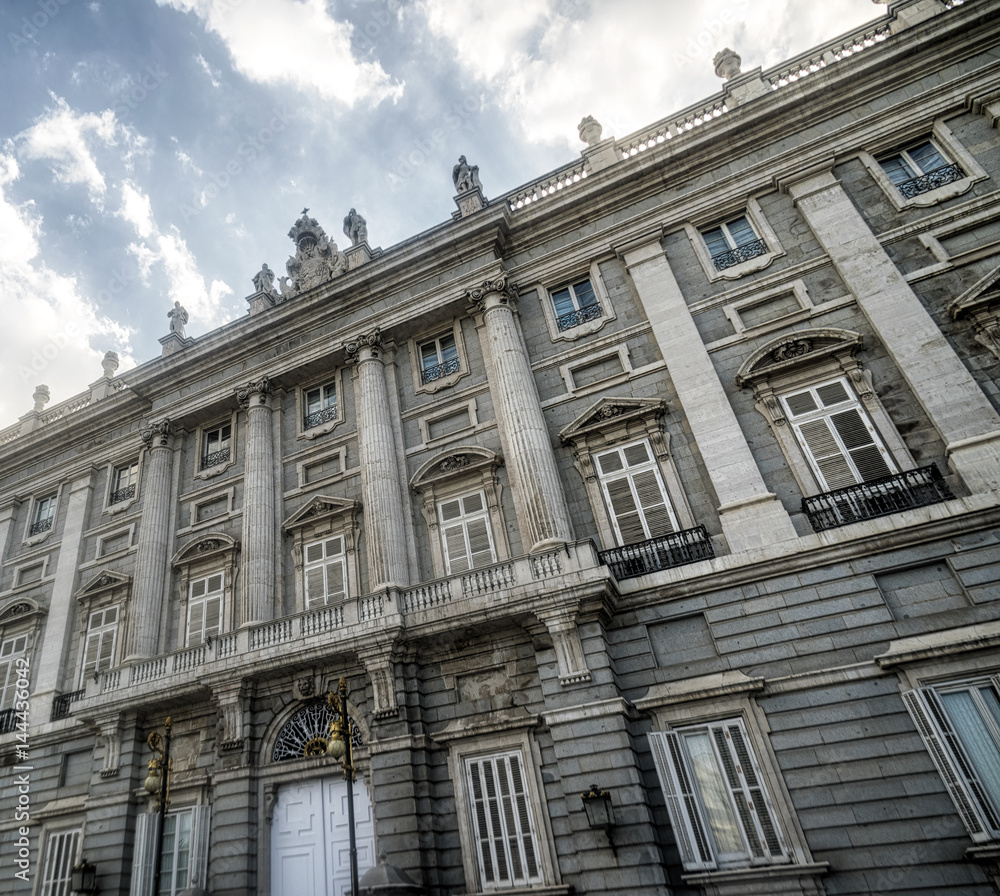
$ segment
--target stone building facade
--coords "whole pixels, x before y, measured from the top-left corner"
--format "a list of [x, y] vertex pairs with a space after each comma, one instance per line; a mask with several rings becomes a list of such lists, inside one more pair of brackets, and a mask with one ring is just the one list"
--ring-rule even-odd
[[[501, 198], [486, 199], [476, 167], [457, 167], [454, 219], [395, 248], [371, 249], [359, 215], [342, 252], [306, 212], [294, 223], [287, 278], [260, 272], [247, 316], [195, 340], [184, 336], [180, 308], [160, 357], [117, 377], [113, 356], [88, 392], [51, 409], [40, 386], [34, 410], [0, 435], [1, 892], [66, 894], [69, 868], [82, 855], [96, 867], [101, 894], [147, 894], [159, 839], [162, 893], [200, 888], [221, 896], [343, 893], [347, 878], [346, 783], [324, 751], [331, 714], [324, 696], [345, 677], [358, 773], [355, 804], [359, 865], [368, 893], [655, 894], [988, 894], [996, 891], [1000, 845], [1000, 224], [1000, 1], [898, 0], [872, 25], [769, 71], [744, 71], [732, 50], [716, 57], [722, 92], [625, 139], [605, 138], [593, 118], [581, 122], [582, 159]], [[162, 831], [143, 783], [152, 753], [146, 738], [171, 718], [171, 800]], [[591, 828], [582, 796], [594, 785], [610, 797], [613, 825]]]

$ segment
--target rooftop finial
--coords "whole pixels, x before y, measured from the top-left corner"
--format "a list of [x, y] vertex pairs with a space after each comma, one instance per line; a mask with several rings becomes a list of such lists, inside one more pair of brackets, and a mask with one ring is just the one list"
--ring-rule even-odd
[[716, 54], [713, 61], [716, 75], [726, 80], [730, 80], [741, 73], [741, 57], [731, 49], [727, 47], [720, 51]]

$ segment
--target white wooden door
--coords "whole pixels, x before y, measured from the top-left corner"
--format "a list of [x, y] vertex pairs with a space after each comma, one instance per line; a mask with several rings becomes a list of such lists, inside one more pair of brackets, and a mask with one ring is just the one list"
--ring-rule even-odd
[[[350, 862], [347, 793], [347, 783], [339, 777], [282, 785], [275, 804], [271, 835], [271, 896], [344, 896], [350, 893]], [[355, 820], [359, 878], [374, 865], [374, 828], [371, 802], [365, 785], [358, 780], [354, 785]]]

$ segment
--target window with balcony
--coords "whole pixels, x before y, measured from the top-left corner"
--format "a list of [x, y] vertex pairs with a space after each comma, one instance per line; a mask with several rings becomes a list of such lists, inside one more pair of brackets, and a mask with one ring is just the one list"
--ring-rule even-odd
[[314, 609], [348, 597], [347, 580], [347, 565], [345, 551], [345, 540], [342, 535], [319, 540], [305, 545], [304, 558], [305, 609]]
[[54, 493], [45, 497], [35, 500], [29, 530], [29, 537], [51, 531], [53, 524], [57, 499], [57, 495]]
[[555, 275], [552, 282], [537, 286], [539, 299], [550, 336], [553, 341], [574, 341], [598, 331], [616, 317], [601, 269], [603, 264], [608, 275], [613, 276], [607, 267], [616, 263], [609, 260], [600, 264], [596, 261], [591, 263], [588, 271], [566, 271], [563, 276]]
[[481, 491], [471, 494], [440, 502], [438, 506], [441, 534], [447, 572], [450, 575], [493, 564], [497, 559], [490, 523], [485, 493]]
[[132, 500], [136, 495], [138, 481], [139, 467], [138, 459], [131, 462], [117, 466], [112, 469], [110, 493], [108, 499], [108, 505], [112, 506]]
[[119, 623], [119, 609], [117, 604], [92, 611], [89, 615], [86, 635], [84, 640], [83, 659], [79, 687], [84, 688], [89, 678], [112, 667], [114, 663]]
[[551, 296], [559, 330], [565, 331], [602, 316], [602, 310], [590, 279], [586, 278], [551, 292]]
[[231, 459], [231, 453], [232, 427], [231, 423], [226, 423], [204, 430], [202, 436], [202, 447], [201, 466], [203, 470], [227, 464]]
[[447, 377], [459, 371], [461, 367], [456, 340], [454, 334], [450, 332], [421, 343], [419, 347], [421, 371], [421, 381], [425, 384]]
[[899, 152], [879, 160], [879, 163], [892, 183], [904, 199], [910, 199], [966, 177], [965, 173], [960, 166], [949, 161], [932, 140], [924, 140]]
[[11, 710], [14, 705], [19, 663], [26, 656], [28, 647], [28, 633], [22, 633], [9, 636], [0, 642], [0, 711]]
[[684, 224], [684, 229], [709, 281], [713, 282], [722, 279], [734, 280], [763, 269], [783, 253], [776, 234], [767, 221], [757, 199], [751, 196], [744, 208], [704, 221]]
[[701, 232], [712, 261], [716, 269], [721, 271], [768, 253], [767, 243], [758, 236], [746, 215], [741, 215], [728, 221]]
[[597, 454], [594, 458], [602, 489], [619, 544], [626, 545], [674, 532], [677, 528], [677, 521], [648, 443], [644, 440]]
[[338, 406], [336, 382], [332, 381], [303, 391], [303, 401], [304, 407], [303, 428], [308, 430], [336, 420], [338, 416]]
[[186, 629], [186, 647], [194, 647], [205, 643], [210, 639], [217, 636], [222, 631], [225, 575], [220, 572], [191, 580], [188, 587], [187, 624]]

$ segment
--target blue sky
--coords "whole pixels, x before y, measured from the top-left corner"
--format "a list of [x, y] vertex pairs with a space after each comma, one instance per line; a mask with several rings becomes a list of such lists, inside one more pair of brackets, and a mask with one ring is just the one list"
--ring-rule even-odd
[[101, 358], [108, 349], [120, 353], [120, 372], [158, 356], [173, 302], [178, 299], [191, 314], [186, 334], [196, 337], [246, 313], [252, 278], [264, 260], [280, 274], [293, 245], [285, 234], [305, 206], [343, 249], [342, 221], [351, 206], [367, 217], [370, 244], [386, 249], [448, 219], [454, 209], [451, 170], [460, 153], [479, 166], [485, 194], [493, 198], [579, 157], [578, 121], [590, 113], [604, 125], [604, 136], [627, 134], [720, 90], [711, 59], [725, 45], [741, 53], [744, 69], [767, 68], [879, 16], [885, 8], [868, 0], [701, 0], [518, 0], [506, 3], [445, 0], [6, 0], [0, 7], [0, 85], [0, 320], [1, 428], [31, 409], [34, 386], [48, 384], [52, 406], [84, 390], [101, 375]]

